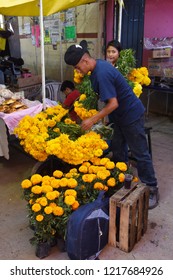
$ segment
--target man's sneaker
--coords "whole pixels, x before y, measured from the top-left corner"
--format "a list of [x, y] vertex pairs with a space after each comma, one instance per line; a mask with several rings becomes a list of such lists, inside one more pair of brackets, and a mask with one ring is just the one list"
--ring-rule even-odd
[[159, 200], [159, 194], [158, 187], [151, 187], [150, 185], [149, 189], [150, 188], [149, 204], [149, 209], [153, 209], [153, 208], [157, 207]]

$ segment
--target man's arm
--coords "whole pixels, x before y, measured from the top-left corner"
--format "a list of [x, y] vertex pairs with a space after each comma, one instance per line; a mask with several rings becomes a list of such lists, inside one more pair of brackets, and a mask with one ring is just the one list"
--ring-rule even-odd
[[81, 125], [83, 130], [88, 130], [96, 123], [100, 120], [102, 119], [109, 114], [114, 110], [118, 108], [119, 105], [118, 102], [117, 98], [114, 97], [114, 98], [109, 99], [107, 104], [106, 104], [104, 108], [95, 115], [83, 121]]

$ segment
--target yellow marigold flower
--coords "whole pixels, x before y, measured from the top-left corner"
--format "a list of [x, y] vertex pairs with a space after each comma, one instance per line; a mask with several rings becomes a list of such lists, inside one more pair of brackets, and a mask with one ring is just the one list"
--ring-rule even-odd
[[38, 184], [42, 182], [42, 176], [39, 174], [35, 174], [33, 175], [32, 175], [30, 180], [32, 183], [34, 185]]
[[89, 167], [91, 164], [90, 162], [83, 162], [82, 165], [83, 166]]
[[94, 185], [94, 189], [103, 190], [104, 189], [104, 185], [100, 182], [96, 182]]
[[71, 178], [69, 178], [67, 185], [67, 186], [71, 188], [75, 188], [78, 184], [79, 183], [75, 180], [77, 179]]
[[85, 174], [82, 176], [82, 180], [85, 182], [91, 183], [96, 177], [96, 175], [94, 174]]
[[100, 161], [101, 159], [97, 157], [95, 157], [91, 159], [91, 162], [95, 165], [100, 165]]
[[57, 178], [62, 178], [63, 174], [63, 172], [59, 170], [55, 170], [53, 173], [53, 176]]
[[105, 166], [107, 169], [114, 169], [115, 167], [115, 163], [112, 161], [108, 161]]
[[57, 197], [56, 196], [55, 192], [47, 192], [46, 195], [47, 199], [52, 200], [53, 200]]
[[40, 205], [45, 207], [48, 203], [47, 200], [47, 198], [45, 197], [41, 197], [39, 201]]
[[65, 204], [70, 205], [72, 205], [75, 201], [75, 197], [71, 195], [67, 195], [69, 196], [66, 196], [64, 200]]
[[110, 162], [110, 159], [108, 158], [101, 158], [100, 161], [100, 165], [106, 165], [107, 162]]
[[120, 173], [118, 176], [119, 182], [124, 182], [125, 178], [125, 177], [124, 173]]
[[41, 208], [40, 204], [36, 203], [32, 205], [32, 209], [34, 212], [38, 212], [42, 209]]
[[41, 215], [37, 215], [36, 218], [37, 221], [40, 222], [44, 219], [44, 216], [40, 214]]
[[102, 157], [103, 151], [100, 149], [96, 149], [94, 152], [94, 156], [100, 157], [101, 155]]
[[110, 171], [106, 170], [107, 171], [98, 171], [97, 173], [97, 177], [100, 179], [104, 180], [108, 177], [110, 176]]
[[135, 83], [135, 87], [134, 85], [133, 91], [137, 97], [141, 97], [140, 96], [142, 92], [142, 88], [141, 84], [140, 84], [136, 82]]
[[60, 133], [60, 129], [56, 127], [56, 128], [53, 129], [54, 132], [59, 133]]
[[61, 181], [58, 179], [53, 179], [51, 182], [51, 186], [54, 188], [59, 188], [60, 186], [59, 182]]
[[74, 210], [78, 209], [80, 205], [79, 206], [79, 202], [75, 200], [75, 201], [72, 205], [72, 210]]
[[127, 167], [126, 163], [122, 162], [117, 162], [116, 165], [116, 167], [120, 170], [124, 172], [127, 171]]
[[69, 118], [66, 118], [64, 122], [66, 124], [75, 124], [77, 123]]
[[50, 182], [51, 181], [51, 177], [48, 175], [46, 175], [42, 177], [42, 183], [45, 182]]
[[60, 196], [60, 192], [56, 190], [54, 190], [53, 193], [55, 196], [55, 198], [58, 198]]
[[62, 216], [64, 213], [64, 209], [62, 207], [58, 206], [57, 206], [53, 208], [53, 214], [56, 216]]
[[29, 202], [30, 205], [33, 204], [33, 199], [30, 199]]
[[75, 174], [77, 174], [77, 169], [76, 168], [72, 168], [72, 170], [71, 168], [69, 172]]
[[79, 100], [80, 101], [84, 101], [86, 98], [86, 94], [81, 94]]
[[139, 178], [135, 176], [132, 181], [134, 182], [138, 182], [139, 180]]
[[48, 126], [50, 127], [54, 127], [56, 124], [56, 122], [52, 119], [50, 119], [46, 122], [48, 122]]
[[108, 186], [104, 185], [104, 189], [102, 190], [107, 191], [108, 191], [109, 187], [108, 189]]
[[87, 166], [81, 165], [79, 168], [79, 172], [83, 173], [87, 173], [88, 171], [88, 170]]
[[32, 185], [31, 181], [28, 179], [26, 179], [22, 181], [21, 185], [23, 189], [26, 189], [31, 187]]
[[43, 185], [42, 187], [42, 191], [43, 193], [47, 193], [53, 191], [53, 187], [50, 185]]
[[33, 192], [35, 194], [41, 194], [42, 192], [42, 187], [37, 185], [36, 185], [31, 188], [31, 192]]
[[107, 180], [107, 185], [110, 187], [114, 187], [116, 185], [116, 181], [115, 178], [112, 177]]
[[57, 205], [55, 202], [52, 202], [49, 204], [50, 208], [51, 206], [53, 210]]
[[77, 192], [75, 190], [69, 189], [67, 190], [66, 190], [64, 194], [65, 196], [70, 195], [74, 196], [76, 199], [77, 195]]
[[51, 214], [53, 211], [52, 207], [48, 206], [47, 205], [44, 209], [44, 212], [47, 214]]
[[68, 186], [68, 179], [67, 178], [64, 178], [60, 179], [60, 185], [61, 187], [65, 187]]

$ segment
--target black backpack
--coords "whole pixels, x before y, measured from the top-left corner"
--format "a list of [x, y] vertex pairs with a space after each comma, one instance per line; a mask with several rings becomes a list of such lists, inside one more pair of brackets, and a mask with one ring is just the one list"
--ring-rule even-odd
[[108, 242], [109, 220], [109, 197], [104, 197], [104, 193], [105, 192], [101, 191], [98, 197], [95, 201], [79, 207], [77, 210], [72, 213], [68, 221], [67, 227], [66, 244], [66, 250], [68, 255], [70, 259], [75, 260], [96, 259], [100, 252]]

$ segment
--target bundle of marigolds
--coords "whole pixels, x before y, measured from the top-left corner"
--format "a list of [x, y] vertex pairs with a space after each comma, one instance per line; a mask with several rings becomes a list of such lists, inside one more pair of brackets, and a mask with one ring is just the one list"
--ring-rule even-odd
[[98, 103], [98, 98], [97, 94], [93, 91], [91, 84], [90, 77], [89, 79], [90, 73], [90, 72], [86, 75], [83, 76], [81, 73], [76, 70], [74, 70], [74, 81], [77, 85], [76, 86], [80, 92], [81, 94], [79, 100], [74, 103], [74, 109], [77, 114], [80, 118], [82, 120], [84, 120], [94, 115], [99, 111], [97, 111]]
[[120, 52], [120, 56], [117, 63], [117, 67], [118, 69], [125, 78], [131, 87], [132, 87], [133, 91], [137, 97], [141, 97], [140, 96], [142, 92], [142, 86], [144, 85], [148, 86], [151, 82], [151, 80], [148, 75], [149, 75], [148, 69], [145, 67], [135, 68], [136, 62], [134, 55], [134, 51], [131, 49], [125, 49]]
[[92, 202], [97, 198], [99, 191], [104, 190], [109, 197], [123, 186], [125, 176], [124, 174], [129, 172], [127, 165], [123, 162], [119, 162], [115, 165], [109, 158], [99, 158], [95, 157], [90, 161], [83, 162], [79, 167], [70, 169], [68, 173], [64, 173], [59, 170], [55, 170], [52, 175], [41, 176], [40, 174], [33, 174], [30, 179], [26, 179], [22, 181], [21, 185], [24, 191], [24, 199], [28, 202], [27, 206], [29, 213], [29, 222], [32, 227], [34, 227], [34, 236], [31, 241], [37, 244], [40, 242], [51, 242], [55, 236], [59, 236], [65, 240], [66, 228], [68, 219], [72, 212], [76, 210], [81, 205]]
[[78, 165], [95, 157], [95, 156], [99, 157], [102, 156], [104, 150], [108, 148], [106, 141], [102, 139], [100, 134], [99, 134], [94, 131], [83, 131], [80, 125], [77, 124], [68, 117], [68, 110], [64, 109], [59, 103], [57, 106], [51, 107], [39, 113], [32, 117], [28, 115], [23, 118], [18, 125], [14, 130], [14, 134], [16, 134], [19, 139], [21, 144], [26, 152], [33, 156], [33, 157], [39, 161], [45, 161], [47, 157], [52, 155], [57, 157], [63, 161], [71, 164]]

